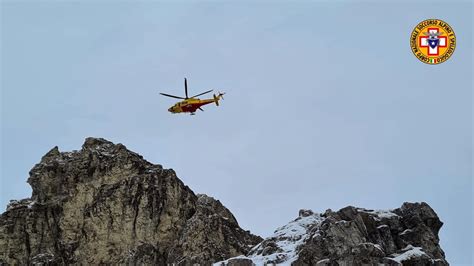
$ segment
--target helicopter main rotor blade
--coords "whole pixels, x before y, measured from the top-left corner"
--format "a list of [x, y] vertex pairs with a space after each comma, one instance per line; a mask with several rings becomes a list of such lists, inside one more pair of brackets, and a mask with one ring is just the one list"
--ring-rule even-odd
[[189, 98], [188, 95], [187, 80], [185, 77], [185, 91], [186, 99]]
[[191, 98], [193, 98], [201, 95], [206, 94], [213, 91], [214, 90], [210, 90], [205, 92], [192, 96]]
[[160, 93], [161, 95], [174, 98], [179, 99], [187, 99], [182, 97], [181, 97], [168, 94], [164, 93]]

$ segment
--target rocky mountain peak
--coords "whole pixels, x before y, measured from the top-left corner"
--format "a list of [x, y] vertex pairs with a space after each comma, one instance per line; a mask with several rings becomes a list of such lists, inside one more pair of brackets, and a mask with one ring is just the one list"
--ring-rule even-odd
[[207, 211], [209, 213], [214, 213], [214, 215], [217, 215], [227, 220], [231, 223], [236, 226], [238, 226], [238, 222], [234, 216], [220, 201], [213, 198], [204, 194], [198, 194], [198, 199], [197, 203], [202, 209]]
[[399, 208], [392, 210], [372, 210], [350, 206], [341, 209], [335, 212], [330, 209], [321, 214], [308, 210], [300, 210], [297, 218], [276, 230], [273, 235], [265, 239], [253, 248], [244, 256], [239, 256], [216, 263], [215, 265], [262, 265], [266, 264], [307, 265], [448, 265], [443, 252], [439, 244], [438, 232], [442, 224], [437, 215], [426, 202], [420, 203], [405, 203]]
[[0, 265], [49, 264], [86, 264], [207, 265], [214, 263], [218, 265], [261, 265], [271, 263], [289, 265], [447, 265], [443, 251], [440, 247], [438, 233], [443, 224], [433, 209], [426, 203], [405, 203], [399, 208], [391, 210], [372, 210], [350, 206], [334, 211], [328, 209], [323, 214], [301, 208], [297, 218], [276, 229], [272, 235], [264, 239], [241, 228], [233, 214], [218, 200], [203, 194], [196, 194], [179, 179], [174, 171], [146, 161], [142, 156], [129, 150], [123, 144], [116, 144], [101, 138], [87, 138], [79, 151], [61, 152], [57, 146], [48, 151], [31, 170], [28, 181], [33, 190], [31, 198], [11, 201], [5, 213], [0, 215]]
[[73, 196], [78, 185], [86, 183], [90, 185], [101, 185], [116, 182], [120, 180], [129, 179], [131, 176], [144, 174], [146, 170], [150, 172], [163, 170], [161, 165], [154, 165], [143, 159], [143, 157], [129, 150], [123, 144], [116, 144], [101, 138], [92, 138], [90, 137], [85, 140], [81, 150], [69, 152], [60, 152], [57, 146], [53, 148], [43, 156], [40, 162], [31, 169], [28, 181], [33, 190], [32, 199], [38, 202], [44, 202], [50, 200], [59, 200], [69, 196]]
[[232, 213], [217, 200], [205, 195], [197, 195], [178, 178], [173, 170], [164, 168], [160, 165], [150, 163], [121, 144], [116, 144], [101, 138], [87, 138], [79, 151], [61, 152], [55, 147], [45, 154], [39, 163], [31, 169], [28, 181], [33, 190], [31, 199], [12, 201], [0, 218], [0, 263], [17, 264], [44, 263], [116, 264], [121, 263], [170, 264], [209, 263], [248, 252], [251, 246], [259, 242], [261, 238], [241, 229]]
[[[88, 137], [87, 139], [86, 137], [84, 144], [82, 145], [82, 149], [90, 149], [94, 150], [105, 149], [109, 149], [115, 147], [113, 146], [117, 146], [115, 144], [105, 139], [101, 138]], [[116, 144], [122, 146], [124, 146], [121, 144]]]
[[41, 161], [45, 161], [49, 160], [58, 156], [60, 156], [60, 152], [58, 146], [55, 146], [42, 157]]

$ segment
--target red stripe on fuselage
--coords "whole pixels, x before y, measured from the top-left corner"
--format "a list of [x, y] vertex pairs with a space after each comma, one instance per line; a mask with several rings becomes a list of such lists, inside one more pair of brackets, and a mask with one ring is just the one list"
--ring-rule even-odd
[[197, 109], [202, 106], [208, 104], [212, 102], [199, 102], [201, 103], [186, 104], [188, 105], [181, 106], [182, 111], [185, 112], [196, 112]]

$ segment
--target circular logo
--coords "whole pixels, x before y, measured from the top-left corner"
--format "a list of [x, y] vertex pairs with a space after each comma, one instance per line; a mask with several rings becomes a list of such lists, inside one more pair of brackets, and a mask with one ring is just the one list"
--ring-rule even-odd
[[419, 23], [412, 31], [410, 39], [410, 44], [413, 54], [421, 61], [427, 64], [439, 64], [444, 62], [449, 59], [454, 52], [456, 45], [456, 39], [454, 31], [450, 25], [443, 21], [438, 19], [428, 19]]

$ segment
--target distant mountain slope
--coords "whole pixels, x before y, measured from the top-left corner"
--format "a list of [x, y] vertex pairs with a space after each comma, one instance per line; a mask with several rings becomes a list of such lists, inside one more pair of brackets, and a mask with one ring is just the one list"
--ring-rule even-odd
[[298, 218], [284, 226], [277, 229], [273, 235], [267, 238], [257, 245], [245, 256], [234, 257], [214, 264], [215, 265], [261, 265], [265, 264], [304, 265], [442, 265], [448, 265], [445, 259], [444, 253], [439, 244], [438, 232], [442, 224], [435, 212], [425, 203], [404, 203], [400, 208], [388, 211], [378, 211], [362, 209], [349, 206], [336, 212], [329, 210], [322, 214], [314, 213], [309, 210], [301, 210]]
[[139, 155], [126, 149], [123, 144], [114, 144], [101, 138], [87, 138], [80, 151], [60, 152], [57, 147], [48, 152], [31, 171], [28, 180], [33, 190], [31, 198], [11, 202], [0, 218], [0, 265], [50, 264], [55, 265], [75, 264], [204, 265], [246, 265], [271, 263], [289, 265], [401, 265], [447, 265], [443, 252], [439, 245], [438, 233], [442, 224], [434, 211], [425, 203], [404, 203], [400, 208], [389, 211], [375, 211], [352, 207], [347, 207], [335, 212], [328, 210], [321, 215], [308, 210], [301, 210], [297, 219], [277, 229], [273, 236], [263, 239], [240, 228], [234, 215], [217, 200], [205, 195], [197, 195], [178, 178], [173, 170], [146, 161]]

